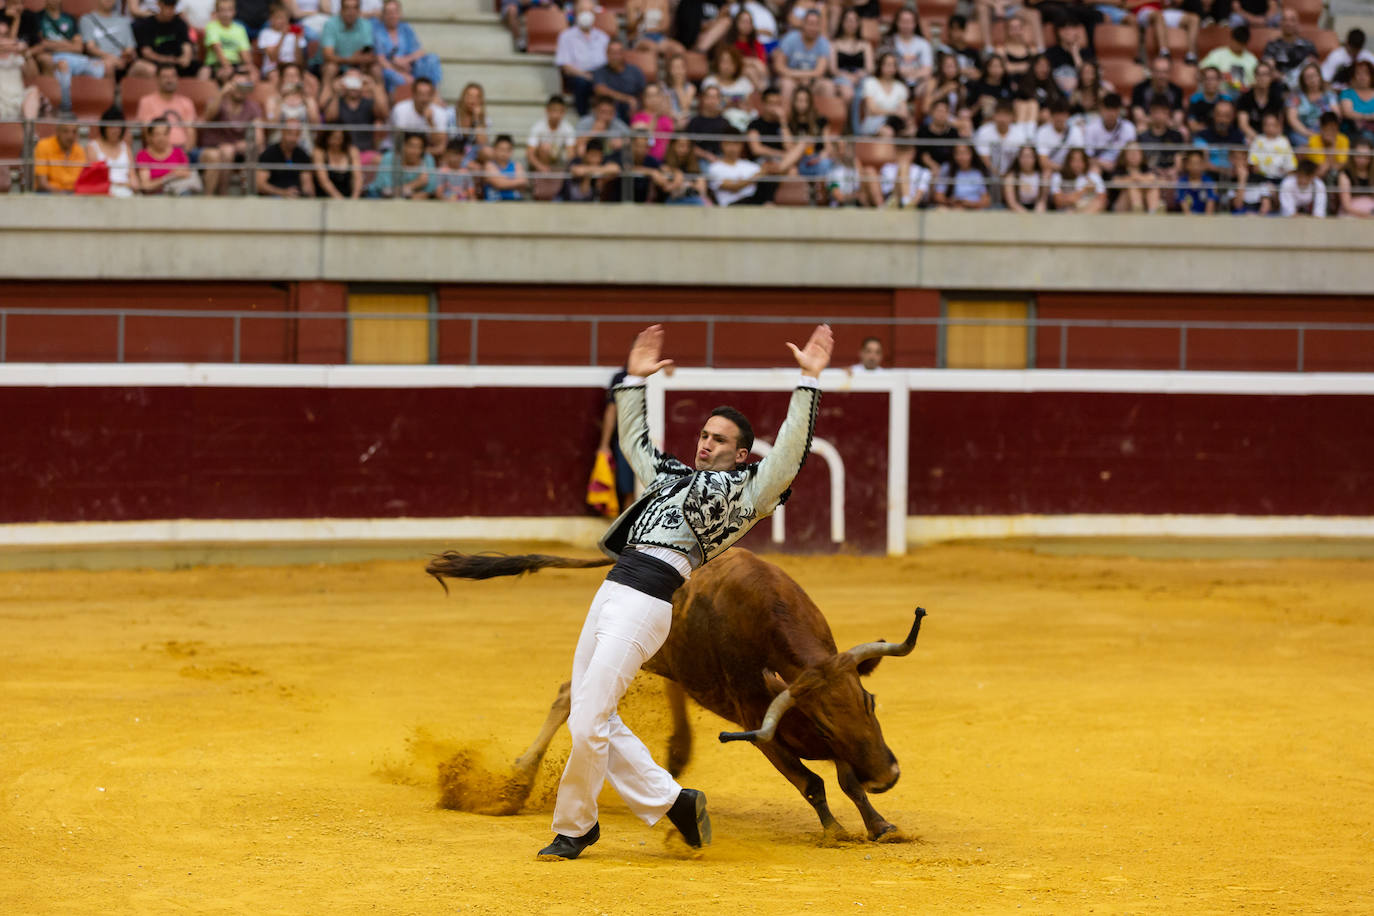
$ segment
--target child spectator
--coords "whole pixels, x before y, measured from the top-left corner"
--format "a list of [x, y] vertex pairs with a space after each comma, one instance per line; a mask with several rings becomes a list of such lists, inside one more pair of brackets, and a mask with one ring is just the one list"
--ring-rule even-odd
[[583, 141], [581, 154], [573, 159], [569, 167], [571, 177], [563, 190], [567, 199], [574, 202], [600, 202], [607, 182], [619, 174], [619, 166], [606, 161], [605, 151], [607, 144], [603, 138], [593, 137]]
[[1113, 176], [1113, 183], [1118, 186], [1115, 201], [1111, 208], [1115, 212], [1137, 212], [1152, 213], [1158, 211], [1161, 205], [1161, 194], [1158, 176], [1150, 171], [1139, 143], [1131, 142], [1123, 149]]
[[1324, 185], [1316, 176], [1316, 165], [1310, 160], [1304, 159], [1298, 166], [1297, 171], [1285, 177], [1279, 186], [1278, 194], [1280, 215], [1287, 217], [1303, 215], [1324, 219], [1327, 215], [1327, 193]]
[[902, 164], [897, 162], [889, 162], [882, 165], [878, 172], [879, 191], [883, 200], [887, 205], [904, 209], [915, 209], [924, 206], [929, 200], [932, 181], [932, 174], [928, 168], [914, 162], [907, 164], [906, 168], [907, 172], [904, 186], [898, 188]]
[[434, 192], [434, 199], [452, 201], [465, 201], [474, 199], [475, 191], [473, 179], [464, 165], [466, 157], [466, 143], [461, 137], [450, 140], [445, 150], [440, 167], [435, 177]]
[[529, 180], [522, 166], [512, 158], [513, 140], [510, 135], [498, 135], [491, 147], [491, 157], [486, 165], [484, 177], [485, 197], [486, 201], [504, 201], [521, 200], [529, 187]]
[[1335, 181], [1337, 175], [1347, 162], [1350, 148], [1349, 138], [1340, 131], [1340, 118], [1332, 112], [1323, 112], [1320, 123], [1321, 131], [1308, 139], [1304, 158], [1313, 161], [1317, 166], [1317, 176], [1328, 184]]
[[1233, 27], [1227, 44], [1214, 49], [1202, 60], [1200, 65], [1203, 69], [1214, 68], [1218, 70], [1234, 92], [1242, 92], [1252, 84], [1258, 60], [1247, 48], [1251, 35], [1250, 29], [1247, 25], [1241, 24]]
[[575, 129], [566, 119], [566, 100], [560, 95], [553, 95], [546, 102], [545, 115], [531, 127], [526, 149], [529, 168], [532, 173], [540, 174], [565, 170], [575, 151], [577, 137]]
[[737, 129], [728, 126], [721, 132], [726, 136], [720, 143], [720, 156], [709, 164], [707, 171], [710, 187], [718, 204], [723, 207], [741, 204], [757, 204], [762, 202], [759, 197], [756, 178], [764, 170], [752, 161], [742, 158], [743, 141]]
[[880, 201], [872, 182], [863, 180], [869, 177], [867, 169], [856, 164], [852, 144], [847, 141], [839, 141], [836, 145], [836, 158], [827, 179], [827, 199], [830, 207], [861, 206], [880, 206]]
[[284, 4], [276, 1], [270, 8], [267, 26], [259, 33], [256, 44], [262, 55], [261, 75], [275, 86], [278, 79], [279, 67], [284, 64], [300, 62], [303, 58], [306, 42], [303, 27], [290, 23], [288, 10]]
[[[387, 151], [379, 162], [375, 180], [367, 187], [367, 196], [374, 197], [409, 199], [426, 199], [432, 195], [435, 185], [435, 161], [426, 148], [426, 135], [412, 131], [403, 136], [399, 152], [393, 149]], [[398, 167], [393, 165], [398, 156], [400, 160]]]
[[1171, 111], [1163, 100], [1157, 98], [1151, 101], [1147, 123], [1142, 133], [1137, 136], [1145, 150], [1146, 167], [1165, 179], [1171, 178], [1176, 169], [1176, 152], [1168, 147], [1181, 146], [1184, 142], [1183, 134], [1171, 126]]
[[1179, 211], [1185, 215], [1214, 214], [1220, 201], [1215, 180], [1205, 169], [1206, 161], [1201, 150], [1191, 150], [1184, 156], [1184, 171], [1179, 177], [1176, 197]]
[[221, 83], [228, 81], [238, 66], [251, 66], [252, 43], [243, 24], [235, 21], [235, 0], [217, 0], [214, 18], [207, 24], [205, 32], [205, 64], [212, 78]]
[[[1258, 204], [1260, 214], [1267, 214], [1273, 207], [1273, 190], [1297, 165], [1291, 145], [1287, 137], [1282, 134], [1280, 118], [1277, 113], [1269, 112], [1263, 115], [1262, 133], [1251, 142], [1248, 154], [1248, 165], [1253, 168], [1256, 178], [1246, 202], [1249, 207]], [[1315, 175], [1315, 163], [1311, 172]]]

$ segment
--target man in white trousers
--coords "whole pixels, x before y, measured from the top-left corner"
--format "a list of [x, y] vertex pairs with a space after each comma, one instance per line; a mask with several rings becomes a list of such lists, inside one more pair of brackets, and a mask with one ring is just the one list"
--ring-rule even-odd
[[661, 358], [664, 329], [656, 324], [637, 335], [627, 362], [628, 375], [615, 390], [619, 438], [623, 453], [646, 490], [611, 526], [600, 546], [617, 561], [593, 600], [574, 655], [569, 726], [573, 746], [559, 788], [553, 823], [556, 838], [538, 854], [544, 860], [574, 859], [600, 838], [596, 798], [607, 779], [636, 816], [651, 826], [666, 814], [692, 848], [712, 840], [704, 793], [681, 787], [619, 718], [616, 706], [641, 666], [661, 648], [671, 628], [672, 596], [694, 570], [723, 552], [782, 503], [809, 450], [819, 399], [818, 375], [829, 363], [834, 338], [828, 325], [818, 325], [803, 349], [787, 343], [803, 373], [770, 453], [761, 462], [747, 464], [753, 442], [753, 431], [744, 415], [730, 406], [714, 409], [699, 433], [694, 468], [656, 450], [650, 441], [645, 410], [644, 379], [673, 362]]

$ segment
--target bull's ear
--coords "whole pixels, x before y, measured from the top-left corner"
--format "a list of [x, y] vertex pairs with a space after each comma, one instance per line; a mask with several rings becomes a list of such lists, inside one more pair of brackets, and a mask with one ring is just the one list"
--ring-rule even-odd
[[764, 668], [763, 673], [763, 678], [770, 695], [776, 696], [783, 691], [788, 689], [788, 684], [775, 672]]
[[859, 663], [856, 667], [859, 675], [864, 676], [870, 675], [882, 660], [883, 656], [875, 656]]

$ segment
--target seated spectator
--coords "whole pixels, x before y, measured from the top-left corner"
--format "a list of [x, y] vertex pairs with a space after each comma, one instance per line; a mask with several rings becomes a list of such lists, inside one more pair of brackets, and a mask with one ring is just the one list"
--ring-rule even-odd
[[1297, 165], [1291, 145], [1287, 137], [1282, 134], [1280, 116], [1270, 111], [1264, 115], [1262, 121], [1262, 132], [1252, 139], [1248, 153], [1248, 162], [1253, 178], [1249, 188], [1250, 194], [1246, 202], [1247, 207], [1257, 207], [1260, 214], [1268, 214], [1274, 207], [1274, 190]]
[[548, 7], [553, 5], [553, 0], [500, 0], [499, 11], [502, 22], [510, 33], [514, 45], [517, 51], [524, 52], [527, 46], [522, 27], [522, 15], [534, 7]]
[[522, 200], [529, 189], [529, 180], [522, 166], [513, 157], [513, 138], [504, 134], [497, 137], [491, 147], [491, 156], [485, 167], [484, 177], [485, 197], [486, 201], [503, 201]]
[[1113, 184], [1117, 186], [1114, 203], [1110, 207], [1115, 212], [1155, 213], [1160, 209], [1162, 200], [1159, 177], [1151, 171], [1139, 143], [1132, 141], [1123, 148], [1112, 177]]
[[1284, 178], [1278, 188], [1278, 208], [1281, 216], [1288, 217], [1302, 215], [1325, 219], [1327, 215], [1327, 194], [1325, 186], [1316, 176], [1316, 165], [1308, 159], [1298, 164], [1297, 170]]
[[[24, 85], [25, 72], [31, 70], [34, 66], [28, 55], [28, 42], [12, 36], [14, 21], [0, 14], [0, 121], [27, 120], [37, 118], [48, 103], [37, 87]], [[0, 168], [0, 193], [7, 193], [9, 173], [8, 168]], [[25, 15], [32, 11], [21, 10]]]
[[1057, 30], [1057, 43], [1047, 48], [1045, 54], [1050, 63], [1053, 77], [1062, 92], [1066, 95], [1071, 95], [1078, 86], [1079, 72], [1085, 63], [1096, 63], [1096, 56], [1090, 45], [1087, 31], [1082, 25], [1072, 22], [1061, 23]]
[[329, 19], [337, 0], [281, 0], [287, 7], [291, 22], [299, 25], [307, 42], [317, 42], [321, 40], [323, 30]]
[[1314, 44], [1299, 33], [1300, 21], [1296, 7], [1287, 6], [1281, 10], [1280, 23], [1281, 34], [1267, 43], [1262, 51], [1261, 59], [1270, 62], [1275, 69], [1279, 78], [1289, 85], [1295, 85], [1298, 71], [1306, 62], [1317, 58], [1317, 51]]
[[[832, 53], [831, 71], [838, 94], [847, 105], [851, 104], [866, 79], [875, 74], [873, 48], [860, 34], [861, 18], [856, 8], [849, 7], [841, 14], [839, 30], [831, 44]], [[756, 85], [768, 85], [768, 67], [765, 59], [761, 64], [762, 74], [749, 73], [750, 58], [746, 57], [746, 73]]]
[[787, 120], [788, 130], [792, 138], [803, 147], [797, 163], [797, 171], [806, 178], [817, 179], [824, 178], [830, 171], [832, 158], [826, 131], [816, 113], [812, 96], [809, 90], [800, 87], [793, 95]]
[[1049, 119], [1037, 129], [1035, 136], [1035, 144], [1040, 160], [1041, 169], [1047, 174], [1056, 170], [1062, 169], [1069, 150], [1086, 146], [1081, 128], [1069, 119], [1070, 107], [1067, 101], [1060, 97], [1050, 103], [1049, 110]]
[[1207, 152], [1207, 170], [1221, 183], [1230, 182], [1235, 184], [1234, 190], [1225, 190], [1221, 202], [1237, 209], [1244, 209], [1244, 193], [1248, 175], [1245, 152], [1241, 148], [1245, 146], [1245, 138], [1234, 122], [1234, 104], [1223, 98], [1214, 106], [1211, 126], [1194, 135], [1194, 144], [1203, 147]]
[[[1097, 64], [1093, 61], [1085, 61], [1080, 67], [1076, 78], [1077, 84], [1069, 97], [1071, 109], [1076, 119], [1086, 131], [1087, 126], [1100, 118], [1103, 98], [1108, 94], [1115, 92], [1115, 88], [1104, 83], [1101, 79]], [[1129, 115], [1122, 115], [1129, 121]]]
[[1087, 150], [1097, 169], [1102, 172], [1109, 173], [1114, 170], [1119, 153], [1128, 144], [1136, 141], [1137, 135], [1133, 123], [1122, 116], [1122, 99], [1115, 93], [1110, 93], [1103, 97], [1099, 120], [1090, 120], [1083, 131]]
[[1246, 48], [1251, 36], [1249, 27], [1243, 24], [1233, 27], [1227, 44], [1214, 49], [1202, 59], [1200, 66], [1205, 69], [1211, 67], [1217, 69], [1228, 84], [1233, 93], [1242, 92], [1252, 84], [1258, 59]]
[[156, 67], [166, 64], [174, 65], [178, 75], [190, 77], [198, 75], [201, 66], [196, 59], [187, 24], [176, 12], [177, 0], [158, 0], [157, 14], [136, 19], [132, 27], [139, 54], [143, 60]]
[[1331, 51], [1323, 61], [1321, 67], [1322, 78], [1328, 84], [1343, 86], [1349, 82], [1353, 65], [1357, 60], [1365, 60], [1374, 63], [1374, 54], [1365, 48], [1366, 36], [1362, 29], [1354, 28], [1348, 31], [1345, 43]]
[[935, 205], [941, 209], [957, 209], [978, 210], [990, 208], [992, 202], [990, 187], [992, 180], [986, 167], [972, 146], [964, 142], [953, 147], [951, 158], [941, 169], [933, 197]]
[[205, 32], [205, 64], [210, 77], [221, 83], [228, 81], [239, 66], [252, 66], [252, 45], [245, 27], [234, 19], [236, 7], [235, 0], [216, 0], [215, 17], [208, 23]]
[[783, 12], [785, 17], [783, 27], [783, 33], [801, 28], [804, 24], [804, 20], [807, 13], [814, 12], [818, 14], [821, 33], [827, 35], [831, 33], [830, 24], [827, 18], [827, 4], [821, 0], [793, 0]]
[[800, 86], [808, 87], [813, 94], [826, 96], [835, 94], [834, 85], [825, 77], [829, 69], [831, 54], [830, 44], [822, 34], [820, 14], [814, 9], [805, 14], [801, 27], [785, 34], [773, 53], [773, 69], [778, 78], [777, 83], [785, 99], [789, 101], [793, 91]]
[[1366, 135], [1374, 137], [1374, 63], [1359, 59], [1353, 66], [1350, 84], [1339, 96], [1342, 115], [1356, 135]]
[[390, 110], [390, 124], [392, 128], [411, 134], [417, 134], [426, 138], [426, 153], [433, 163], [433, 155], [437, 152], [440, 156], [451, 138], [457, 135], [456, 113], [439, 99], [432, 83], [424, 77], [419, 77], [413, 82], [411, 98], [397, 102]]
[[1062, 169], [1051, 174], [1050, 183], [1050, 196], [1056, 210], [1084, 213], [1099, 213], [1105, 210], [1107, 203], [1106, 187], [1100, 175], [1092, 166], [1085, 149], [1075, 148], [1069, 151]]
[[886, 38], [886, 45], [897, 58], [899, 76], [913, 91], [924, 92], [926, 83], [934, 72], [935, 54], [933, 45], [922, 35], [915, 7], [905, 6], [898, 10]]
[[729, 123], [721, 114], [721, 94], [718, 88], [713, 86], [705, 89], [700, 93], [698, 114], [690, 119], [686, 125], [685, 132], [692, 136], [697, 156], [707, 163], [713, 162], [720, 154], [721, 149], [720, 142], [715, 139], [703, 139], [702, 136], [722, 135], [733, 129]]
[[[860, 88], [862, 118], [859, 125], [859, 134], [874, 136], [886, 125], [898, 131], [904, 128], [910, 93], [906, 83], [901, 80], [898, 71], [899, 63], [895, 53], [885, 51], [878, 59], [876, 74], [865, 78]], [[895, 117], [897, 125], [890, 123]]]
[[629, 0], [625, 7], [625, 26], [631, 45], [638, 49], [671, 53], [683, 53], [683, 47], [668, 36], [672, 13], [668, 0]]
[[1309, 138], [1303, 157], [1312, 161], [1317, 165], [1317, 177], [1328, 184], [1334, 182], [1338, 174], [1345, 166], [1349, 158], [1350, 142], [1348, 137], [1340, 131], [1340, 118], [1332, 112], [1326, 112], [1321, 115], [1320, 132]]
[[[1004, 38], [1001, 44], [995, 46], [994, 53], [1006, 60], [1008, 73], [1016, 83], [1029, 71], [1032, 58], [1036, 53], [1043, 53], [1043, 28], [1038, 26], [1033, 29], [1026, 25], [1022, 18], [1014, 16], [1008, 19], [1004, 27]], [[1034, 40], [1028, 39], [1028, 35], [1036, 36]], [[1039, 14], [1035, 11], [1035, 17], [1039, 19]]]
[[994, 53], [986, 58], [980, 77], [968, 86], [968, 101], [975, 127], [979, 127], [993, 117], [998, 104], [1003, 102], [1013, 106], [1017, 95], [1017, 87], [1013, 85], [1012, 78], [1007, 74], [1005, 61]]
[[402, 8], [400, 0], [385, 0], [379, 19], [373, 21], [374, 49], [380, 60], [386, 90], [390, 93], [420, 77], [429, 79], [437, 88], [441, 84], [442, 72], [438, 56], [425, 51], [411, 26], [402, 20]]
[[360, 0], [340, 0], [340, 13], [326, 23], [321, 36], [321, 51], [324, 63], [321, 72], [321, 78], [324, 84], [331, 84], [336, 76], [345, 71], [356, 69], [380, 83], [384, 83], [381, 67], [375, 52], [375, 40], [371, 24], [362, 18]]
[[259, 195], [289, 198], [314, 197], [313, 162], [311, 156], [301, 147], [302, 123], [292, 118], [283, 124], [279, 141], [268, 146], [258, 157], [259, 168], [256, 174], [256, 190]]
[[269, 12], [268, 24], [258, 34], [256, 45], [262, 55], [261, 76], [275, 85], [279, 78], [279, 67], [288, 63], [303, 63], [307, 41], [302, 27], [291, 24], [287, 7], [282, 2], [273, 2]]
[[[992, 26], [995, 21], [1004, 21], [1004, 31], [1010, 33], [1014, 23], [1018, 34], [1014, 40], [1015, 50], [1020, 51], [1023, 64], [1028, 63], [1031, 50], [1024, 42], [1023, 33], [1027, 31], [1033, 35], [1041, 35], [1043, 31], [1042, 17], [1034, 5], [1006, 0], [975, 0], [974, 5], [981, 33], [985, 42], [989, 42], [993, 32]], [[1005, 45], [997, 49], [998, 53], [1002, 53]], [[1023, 67], [1016, 75], [1025, 71]]]
[[[935, 50], [938, 55], [952, 56], [957, 59], [961, 73], [965, 80], [972, 81], [978, 78], [981, 55], [979, 50], [972, 47], [966, 42], [967, 28], [967, 21], [964, 16], [955, 14], [949, 17], [946, 23], [942, 42], [938, 43]], [[1069, 32], [1068, 26], [1061, 26], [1060, 32]], [[1087, 32], [1079, 27], [1085, 37]]]
[[683, 135], [671, 139], [663, 164], [654, 180], [661, 200], [666, 204], [703, 206], [709, 202], [706, 182], [696, 156], [695, 148], [691, 140]]
[[576, 126], [579, 138], [578, 143], [579, 156], [584, 151], [587, 137], [595, 136], [601, 138], [608, 158], [622, 147], [629, 135], [629, 127], [615, 115], [616, 110], [614, 101], [606, 97], [598, 97], [590, 113], [580, 119]]
[[725, 207], [736, 205], [757, 205], [764, 202], [760, 196], [757, 176], [766, 170], [743, 156], [743, 141], [738, 131], [728, 125], [720, 132], [726, 136], [720, 143], [720, 154], [706, 166], [710, 188], [718, 205]]
[[744, 72], [756, 85], [767, 86], [771, 79], [769, 54], [778, 41], [778, 28], [776, 20], [768, 6], [756, 0], [747, 0], [742, 4], [738, 2], [730, 4], [727, 11], [732, 18], [723, 43], [734, 48], [741, 54], [744, 63]]
[[1198, 90], [1190, 97], [1187, 113], [1187, 125], [1190, 132], [1194, 134], [1206, 129], [1211, 122], [1213, 110], [1218, 101], [1230, 98], [1229, 92], [1224, 89], [1220, 71], [1213, 67], [1202, 69], [1201, 83]]
[[[322, 123], [322, 118], [316, 98], [310, 87], [311, 76], [298, 64], [288, 63], [280, 67], [280, 81], [274, 93], [267, 98], [264, 108], [266, 120], [272, 124], [281, 124], [288, 120], [298, 120], [305, 128], [297, 141], [307, 155], [312, 147], [308, 131], [311, 126]], [[275, 142], [277, 138], [272, 136], [268, 142]]]
[[102, 114], [101, 120], [88, 146], [88, 162], [105, 162], [109, 173], [110, 196], [124, 198], [132, 197], [139, 189], [132, 150], [127, 140], [128, 129], [122, 122], [124, 118], [122, 108], [116, 104]]
[[679, 0], [673, 12], [673, 25], [670, 33], [685, 48], [707, 53], [722, 39], [729, 28], [732, 19], [727, 5], [707, 0]]
[[627, 122], [638, 109], [640, 96], [646, 85], [645, 75], [637, 66], [626, 61], [624, 42], [613, 38], [606, 45], [606, 62], [592, 72], [593, 91], [599, 96], [612, 98], [615, 102], [617, 118]]
[[740, 53], [732, 47], [722, 46], [717, 50], [711, 71], [701, 84], [703, 89], [714, 88], [720, 91], [723, 108], [722, 116], [736, 129], [744, 131], [755, 113], [752, 108], [751, 99], [756, 90], [755, 85], [742, 73]]
[[852, 143], [843, 140], [836, 143], [836, 155], [827, 179], [826, 195], [829, 207], [857, 206], [862, 207], [881, 207], [880, 189], [871, 169], [856, 162]]
[[650, 152], [648, 134], [642, 131], [633, 131], [627, 145], [613, 156], [612, 160], [620, 169], [620, 179], [609, 183], [608, 198], [611, 202], [623, 202], [627, 189], [634, 203], [647, 203], [653, 184], [653, 177], [658, 171], [660, 163]]
[[137, 180], [140, 191], [145, 194], [166, 194], [179, 196], [197, 193], [204, 187], [197, 173], [191, 169], [191, 161], [185, 150], [173, 143], [173, 126], [164, 118], [156, 118], [144, 129], [144, 148], [136, 155]]
[[629, 125], [632, 130], [638, 128], [648, 130], [651, 136], [650, 155], [661, 161], [667, 150], [670, 137], [676, 126], [669, 110], [668, 96], [661, 86], [652, 83], [646, 86], [642, 98], [642, 109], [631, 118]]
[[[435, 160], [426, 148], [427, 139], [423, 133], [408, 133], [403, 136], [399, 152], [394, 148], [386, 151], [378, 165], [376, 176], [367, 189], [367, 196], [372, 197], [407, 199], [426, 199], [432, 196], [437, 183]], [[398, 155], [400, 159], [399, 168], [393, 164]], [[398, 169], [400, 175], [394, 176], [393, 171]], [[398, 176], [399, 184], [394, 181]]]
[[937, 176], [942, 166], [950, 160], [954, 144], [961, 138], [961, 132], [950, 119], [950, 108], [948, 100], [944, 98], [936, 98], [928, 108], [928, 116], [918, 129], [916, 133], [918, 161]]
[[560, 95], [553, 95], [546, 102], [545, 115], [531, 127], [526, 149], [527, 159], [530, 172], [537, 174], [565, 171], [575, 152], [577, 143], [576, 129], [566, 120], [566, 100]]
[[569, 170], [571, 176], [564, 188], [566, 199], [573, 202], [598, 202], [602, 199], [609, 181], [619, 174], [619, 165], [606, 161], [606, 144], [601, 138], [593, 137], [583, 141], [581, 153], [571, 161]]
[[465, 140], [469, 160], [476, 158], [485, 160], [490, 142], [491, 121], [486, 109], [484, 89], [480, 83], [470, 82], [464, 86], [454, 110], [456, 132]]
[[554, 61], [562, 77], [564, 91], [572, 95], [575, 109], [580, 117], [588, 113], [595, 86], [594, 73], [606, 64], [610, 37], [595, 27], [595, 6], [593, 0], [576, 0], [575, 28], [564, 29], [558, 36]]
[[1361, 137], [1354, 142], [1351, 154], [1345, 166], [1339, 173], [1336, 184], [1339, 201], [1339, 215], [1368, 219], [1374, 215], [1374, 141]]
[[155, 75], [155, 67], [150, 61], [139, 59], [138, 45], [134, 37], [132, 17], [119, 13], [117, 0], [97, 0], [96, 9], [82, 16], [79, 23], [79, 31], [88, 55], [101, 59], [106, 73], [112, 75], [118, 81], [128, 75], [151, 77]]
[[0, 19], [5, 20], [9, 25], [9, 35], [13, 40], [22, 41], [29, 50], [36, 49], [42, 40], [39, 21], [41, 10], [29, 9], [23, 0], [4, 0], [3, 9]]
[[1132, 116], [1138, 132], [1144, 130], [1150, 118], [1150, 109], [1156, 100], [1163, 103], [1169, 116], [1169, 125], [1176, 129], [1184, 126], [1184, 91], [1170, 80], [1171, 64], [1167, 57], [1157, 57], [1151, 63], [1150, 76], [1135, 86], [1131, 95]]
[[1186, 215], [1211, 215], [1217, 211], [1220, 201], [1214, 177], [1206, 171], [1206, 158], [1201, 150], [1191, 150], [1184, 155], [1184, 170], [1177, 180], [1178, 186], [1176, 192], [1178, 211]]
[[158, 64], [156, 76], [156, 90], [141, 97], [133, 120], [146, 123], [161, 121], [169, 125], [169, 141], [171, 145], [186, 152], [191, 163], [195, 161], [191, 151], [197, 148], [196, 129], [192, 126], [198, 118], [195, 106], [190, 98], [179, 93], [178, 65], [165, 62]]
[[669, 58], [665, 68], [665, 80], [664, 87], [676, 126], [684, 127], [696, 111], [697, 88], [688, 78], [686, 59], [682, 54]]
[[[794, 173], [806, 149], [806, 143], [792, 142], [788, 127], [783, 122], [783, 112], [779, 90], [770, 87], [763, 92], [760, 115], [747, 126], [745, 155], [774, 175], [788, 175]], [[777, 190], [777, 183], [772, 182], [760, 186], [759, 191], [763, 203], [772, 202]]]
[[1289, 95], [1287, 103], [1287, 126], [1292, 140], [1301, 145], [1320, 132], [1320, 122], [1323, 114], [1329, 112], [1340, 115], [1340, 103], [1336, 94], [1329, 89], [1321, 74], [1321, 70], [1313, 61], [1300, 69], [1297, 89]]
[[44, 8], [39, 17], [40, 41], [32, 51], [42, 70], [55, 73], [61, 95], [61, 112], [72, 111], [71, 94], [71, 81], [73, 76], [87, 76], [102, 78], [107, 74], [102, 58], [86, 56], [84, 42], [79, 33], [76, 19], [61, 10], [61, 0], [45, 0]]
[[[272, 0], [235, 0], [235, 18], [243, 25], [248, 39], [250, 48], [268, 21]], [[207, 22], [205, 29], [209, 27]]]
[[75, 187], [77, 178], [87, 161], [86, 152], [77, 141], [78, 128], [74, 121], [64, 120], [56, 126], [54, 135], [37, 140], [33, 152], [35, 185], [40, 192], [70, 194]]
[[1166, 29], [1185, 29], [1187, 39], [1186, 63], [1197, 63], [1197, 40], [1201, 17], [1197, 12], [1185, 10], [1182, 5], [1171, 5], [1171, 0], [1147, 0], [1136, 8], [1137, 22], [1142, 30], [1153, 32], [1155, 47], [1159, 48], [1159, 54], [1167, 59], [1170, 55]]
[[[1274, 28], [1280, 25], [1280, 6], [1278, 0], [1226, 0], [1213, 5], [1213, 14], [1218, 20], [1235, 27], [1244, 25], [1250, 28]], [[1225, 12], [1229, 7], [1229, 15]]]
[[996, 106], [993, 118], [985, 123], [974, 133], [973, 140], [974, 149], [991, 174], [999, 178], [1007, 173], [1014, 164], [1021, 147], [1033, 140], [1025, 125], [1013, 123], [1013, 104], [1009, 101], [1001, 101]]
[[353, 146], [357, 148], [363, 165], [371, 165], [379, 159], [384, 134], [377, 129], [387, 124], [391, 113], [386, 94], [379, 83], [353, 70], [324, 85], [320, 105], [325, 123], [348, 125]]
[[[1019, 98], [1016, 104], [1016, 115], [1015, 120], [1019, 123], [1043, 123], [1053, 99], [1060, 98], [1067, 100], [1067, 95], [1062, 92], [1052, 76], [1052, 69], [1048, 58], [1043, 53], [1033, 59], [1028, 70], [1020, 82], [1018, 89]], [[952, 107], [950, 111], [957, 113], [958, 108]]]
[[[902, 163], [894, 161], [883, 164], [878, 171], [878, 190], [885, 205], [903, 209], [917, 209], [929, 202], [933, 175], [928, 168], [911, 161]], [[907, 174], [901, 175], [904, 167]]]
[[457, 201], [475, 200], [475, 184], [467, 166], [467, 144], [463, 138], [457, 137], [449, 141], [435, 177], [433, 196], [436, 200]]
[[1012, 167], [1005, 174], [1002, 184], [1002, 200], [1007, 209], [1017, 212], [1031, 212], [1042, 213], [1046, 211], [1048, 204], [1049, 181], [1042, 176], [1037, 148], [1029, 143], [1020, 147]]
[[1138, 134], [1138, 138], [1145, 147], [1145, 156], [1146, 166], [1167, 181], [1172, 178], [1176, 171], [1177, 157], [1176, 151], [1162, 147], [1180, 146], [1185, 142], [1182, 133], [1171, 126], [1173, 112], [1168, 109], [1164, 101], [1158, 98], [1151, 102], [1148, 121], [1143, 131]]
[[203, 184], [207, 196], [225, 193], [234, 171], [233, 165], [246, 162], [250, 133], [256, 150], [264, 147], [264, 133], [259, 123], [264, 119], [263, 109], [251, 96], [254, 86], [249, 69], [245, 64], [231, 81], [225, 83], [207, 105], [203, 118], [207, 123], [230, 125], [221, 127], [207, 126], [199, 131], [200, 150], [198, 160], [204, 167]]
[[1239, 127], [1248, 139], [1252, 139], [1260, 133], [1263, 116], [1267, 114], [1275, 114], [1282, 126], [1286, 112], [1286, 101], [1283, 87], [1274, 80], [1273, 68], [1269, 64], [1261, 62], [1256, 68], [1253, 86], [1240, 96], [1237, 102], [1237, 115]]
[[323, 130], [315, 143], [312, 158], [314, 169], [314, 185], [318, 196], [336, 199], [360, 199], [363, 190], [362, 169], [359, 153], [352, 143], [349, 132], [343, 129], [331, 127]]
[[[967, 105], [967, 91], [965, 79], [959, 68], [957, 58], [950, 55], [941, 55], [937, 60], [935, 74], [928, 80], [924, 108], [929, 111], [938, 99], [946, 99], [951, 117], [958, 123], [971, 120]], [[1017, 118], [1018, 122], [1024, 119]]]

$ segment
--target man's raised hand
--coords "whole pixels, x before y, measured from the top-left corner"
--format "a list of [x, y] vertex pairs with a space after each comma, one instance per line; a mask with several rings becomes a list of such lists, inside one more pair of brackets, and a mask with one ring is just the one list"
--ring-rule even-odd
[[802, 370], [803, 375], [818, 377], [821, 371], [828, 366], [834, 343], [830, 326], [823, 324], [816, 327], [805, 347], [800, 349], [791, 342], [787, 343]]
[[673, 361], [660, 358], [665, 333], [662, 326], [657, 324], [649, 327], [638, 334], [633, 344], [627, 361], [626, 368], [629, 375], [647, 377], [663, 368], [673, 366]]

